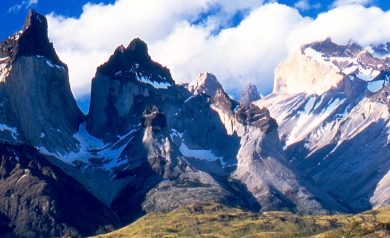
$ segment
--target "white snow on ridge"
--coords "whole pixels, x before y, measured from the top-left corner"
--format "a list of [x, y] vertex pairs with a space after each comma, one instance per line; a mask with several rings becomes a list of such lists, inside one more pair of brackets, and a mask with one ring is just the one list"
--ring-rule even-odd
[[[322, 54], [322, 53], [317, 51], [310, 47], [306, 47], [304, 51], [305, 55], [313, 59], [319, 63], [331, 66], [333, 68], [339, 72], [345, 75], [350, 75], [356, 72], [356, 77], [368, 82], [374, 80], [380, 73], [379, 69], [383, 66], [380, 64], [376, 67], [372, 66], [362, 65], [359, 60], [360, 54], [355, 57], [333, 57], [335, 56], [327, 57]], [[363, 50], [362, 53], [367, 51]]]
[[383, 80], [377, 80], [369, 82], [368, 81], [367, 88], [368, 90], [374, 93], [378, 92], [381, 89], [385, 86], [385, 81]]
[[313, 108], [315, 105], [316, 98], [315, 96], [311, 96], [306, 104], [304, 108], [304, 113], [308, 114], [309, 113], [313, 110]]
[[310, 47], [307, 47], [306, 49], [305, 47], [304, 54], [317, 61], [318, 62], [324, 62], [323, 54], [322, 53], [317, 51]]
[[76, 152], [71, 152], [65, 155], [59, 153], [55, 153], [49, 152], [46, 148], [42, 147], [37, 147], [41, 152], [48, 155], [53, 155], [67, 163], [71, 164], [76, 161], [82, 161], [90, 165], [90, 158], [98, 159], [102, 159], [102, 164], [101, 168], [108, 170], [122, 165], [128, 161], [124, 159], [119, 160], [122, 153], [128, 144], [133, 138], [133, 134], [139, 129], [137, 128], [132, 130], [125, 135], [120, 137], [118, 141], [114, 143], [105, 144], [103, 141], [89, 134], [86, 128], [86, 123], [82, 123], [79, 127], [79, 131], [74, 134], [74, 138], [79, 142], [79, 150]]
[[155, 88], [158, 89], [166, 89], [171, 86], [173, 85], [167, 82], [158, 82], [150, 80], [151, 79], [145, 76], [140, 73], [135, 72], [136, 74], [137, 80], [144, 83], [149, 84]]
[[196, 159], [210, 161], [215, 161], [219, 160], [223, 166], [224, 163], [223, 158], [224, 157], [219, 157], [215, 155], [212, 151], [213, 150], [194, 149], [190, 149], [185, 143], [183, 137], [182, 139], [183, 133], [180, 133], [173, 129], [171, 135], [170, 135], [172, 140], [174, 140], [174, 136], [177, 136], [181, 141], [179, 150], [182, 154], [183, 156]]
[[222, 157], [218, 157], [213, 154], [212, 150], [197, 150], [188, 148], [188, 147], [183, 140], [179, 149], [182, 154], [186, 157], [194, 158], [202, 160], [213, 161], [220, 160], [224, 159]]
[[17, 128], [11, 127], [7, 126], [9, 125], [4, 124], [0, 124], [0, 131], [4, 132], [5, 131], [9, 131], [14, 139], [17, 140], [18, 132], [17, 133]]
[[[308, 108], [313, 108], [313, 107], [317, 108], [320, 103], [317, 103], [317, 105], [314, 105], [315, 97], [310, 95], [309, 101], [308, 99], [305, 106], [306, 110], [297, 115], [294, 127], [293, 127], [286, 140], [285, 148], [293, 144], [302, 140], [311, 132], [320, 127], [327, 118], [344, 103], [345, 99], [341, 100], [337, 98], [329, 102], [327, 106], [321, 110], [320, 114], [314, 114], [310, 112], [313, 110], [308, 110]], [[322, 97], [321, 100], [322, 102]]]
[[56, 64], [54, 64], [49, 60], [47, 59], [46, 61], [47, 65], [48, 65], [53, 68], [64, 69], [64, 67]]
[[373, 68], [366, 69], [362, 67], [359, 67], [358, 70], [357, 74], [356, 74], [358, 78], [359, 78], [365, 81], [370, 81], [372, 80], [380, 74], [380, 71], [372, 69]]

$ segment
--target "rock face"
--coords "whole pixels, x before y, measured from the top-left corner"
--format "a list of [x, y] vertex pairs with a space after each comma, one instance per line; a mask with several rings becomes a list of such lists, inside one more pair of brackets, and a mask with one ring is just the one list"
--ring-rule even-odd
[[[354, 43], [350, 43], [346, 45], [339, 45], [327, 40], [303, 46], [299, 56], [294, 55], [279, 66], [275, 74], [277, 78], [274, 93], [256, 103], [259, 107], [267, 107], [270, 111], [271, 116], [275, 118], [279, 126], [280, 136], [288, 157], [292, 165], [309, 176], [325, 191], [330, 192], [354, 211], [360, 211], [387, 204], [389, 198], [385, 195], [389, 188], [388, 178], [390, 150], [388, 137], [390, 124], [389, 105], [389, 58], [376, 52], [373, 47], [364, 48]], [[304, 80], [303, 86], [296, 80]]]
[[260, 130], [266, 134], [268, 134], [277, 129], [277, 124], [275, 120], [276, 119], [271, 118], [269, 112], [266, 108], [261, 109], [258, 107], [252, 104], [251, 104], [247, 106], [240, 106], [237, 111], [236, 115], [237, 121], [246, 126], [251, 126], [262, 129]]
[[170, 130], [167, 126], [165, 115], [156, 108], [146, 109], [143, 115], [143, 129], [135, 136], [133, 141], [127, 145], [126, 151], [131, 152], [129, 162], [129, 167], [117, 176], [131, 176], [132, 179], [119, 195], [112, 203], [112, 208], [120, 214], [121, 219], [128, 222], [146, 212], [159, 211], [168, 211], [188, 203], [196, 201], [206, 201], [213, 200], [237, 205], [248, 206], [239, 198], [235, 197], [235, 193], [239, 193], [239, 189], [227, 188], [221, 185], [218, 180], [211, 175], [195, 167], [183, 156], [174, 140], [177, 140], [176, 135], [170, 136]]
[[248, 84], [242, 91], [240, 95], [240, 103], [246, 106], [253, 102], [258, 100], [262, 98], [261, 97], [258, 91], [256, 86], [251, 84]]
[[[92, 82], [90, 109], [87, 126], [88, 131], [93, 135], [107, 141], [111, 141], [115, 140], [117, 136], [122, 134], [128, 130], [128, 125], [139, 121], [140, 117], [139, 113], [143, 111], [144, 107], [138, 105], [139, 97], [148, 97], [152, 98], [156, 91], [161, 90], [166, 90], [174, 84], [173, 80], [168, 69], [152, 61], [148, 53], [146, 44], [139, 39], [134, 39], [127, 48], [121, 46], [116, 49], [114, 53], [107, 62], [99, 67], [95, 77]], [[139, 112], [134, 116], [134, 111]]]
[[41, 147], [53, 152], [69, 152], [77, 149], [77, 142], [72, 135], [78, 129], [78, 125], [83, 116], [76, 104], [71, 92], [68, 77], [68, 71], [66, 65], [61, 62], [57, 56], [52, 45], [48, 40], [47, 31], [47, 22], [45, 17], [31, 10], [22, 30], [0, 44], [1, 67], [0, 97], [2, 101], [1, 114], [1, 123], [6, 124], [8, 128], [13, 128], [15, 140]]
[[[85, 188], [58, 168], [49, 163], [46, 158], [39, 154], [37, 150], [31, 147], [23, 145], [17, 146], [1, 143], [0, 148], [0, 216], [6, 218], [2, 222], [8, 220], [7, 225], [3, 225], [9, 232], [21, 237], [49, 237], [72, 236], [84, 236], [92, 234], [99, 230], [102, 232], [111, 230], [118, 225], [119, 221], [116, 215], [107, 207], [90, 194]], [[4, 236], [3, 229], [1, 236]]]
[[215, 75], [214, 75], [210, 73], [201, 73], [197, 78], [188, 85], [188, 90], [195, 95], [204, 94], [211, 97], [215, 96], [216, 93], [218, 89], [223, 90], [222, 86], [218, 81]]

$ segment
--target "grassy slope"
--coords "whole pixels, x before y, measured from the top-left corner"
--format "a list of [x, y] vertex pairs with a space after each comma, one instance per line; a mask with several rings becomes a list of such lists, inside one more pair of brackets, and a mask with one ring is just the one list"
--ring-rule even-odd
[[351, 216], [345, 215], [323, 216], [301, 216], [286, 212], [272, 212], [256, 213], [248, 212], [235, 208], [229, 208], [218, 204], [210, 203], [199, 203], [201, 204], [188, 205], [167, 213], [154, 213], [145, 216], [128, 226], [108, 234], [99, 236], [101, 238], [138, 237], [142, 238], [153, 237], [209, 237], [221, 238], [232, 237], [310, 237], [323, 238], [327, 237], [331, 238], [338, 237], [390, 237], [390, 207], [375, 210]]

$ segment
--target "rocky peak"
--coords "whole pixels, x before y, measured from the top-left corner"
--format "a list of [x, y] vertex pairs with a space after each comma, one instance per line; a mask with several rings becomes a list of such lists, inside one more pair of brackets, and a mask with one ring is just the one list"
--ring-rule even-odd
[[122, 45], [117, 48], [106, 63], [98, 67], [97, 72], [103, 75], [111, 77], [113, 79], [123, 81], [140, 81], [146, 83], [165, 83], [170, 85], [175, 84], [168, 68], [164, 67], [158, 63], [154, 62], [149, 55], [148, 52], [147, 44], [138, 38], [136, 38], [130, 42], [130, 43], [126, 48]]
[[249, 84], [241, 91], [240, 98], [240, 103], [244, 105], [247, 105], [251, 103], [260, 99], [261, 99], [261, 97], [258, 91], [256, 86], [251, 84]]
[[388, 57], [390, 56], [390, 42], [386, 42], [388, 43], [385, 43], [373, 45], [371, 47], [374, 53], [378, 54], [378, 56], [385, 57], [383, 56]]
[[267, 108], [260, 108], [254, 104], [250, 104], [246, 106], [240, 105], [237, 110], [236, 115], [237, 120], [242, 124], [246, 126], [251, 126], [259, 128], [265, 133], [267, 134], [274, 130], [276, 130], [278, 126], [276, 120], [271, 117], [269, 112]]
[[210, 73], [201, 73], [197, 78], [188, 85], [188, 90], [195, 95], [202, 94], [204, 94], [211, 97], [214, 97], [218, 89], [222, 90], [223, 92], [223, 88], [222, 86], [217, 79], [216, 76]]
[[150, 58], [150, 56], [148, 54], [148, 48], [146, 43], [140, 39], [139, 38], [135, 38], [135, 39], [131, 41], [128, 47], [128, 50], [132, 51], [138, 56], [141, 58]]
[[225, 112], [231, 112], [233, 111], [236, 106], [237, 108], [238, 103], [230, 98], [222, 89], [217, 89], [214, 96], [211, 99], [212, 104], [218, 108], [223, 110]]
[[351, 40], [345, 45], [339, 45], [335, 43], [330, 38], [325, 39], [327, 40], [315, 42], [303, 46], [303, 51], [307, 48], [311, 48], [327, 57], [353, 57], [358, 55], [363, 49], [363, 47]]
[[30, 10], [24, 24], [22, 30], [11, 36], [7, 38], [4, 42], [0, 43], [0, 58], [8, 58], [8, 61], [11, 62], [15, 61], [18, 57], [23, 56], [43, 56], [52, 61], [52, 63], [66, 67], [66, 65], [61, 62], [56, 53], [54, 49], [53, 44], [49, 41], [48, 34], [48, 26], [46, 18], [42, 15], [33, 10]]
[[146, 108], [142, 115], [142, 119], [141, 123], [143, 127], [151, 127], [155, 132], [165, 128], [166, 126], [167, 128], [167, 121], [164, 113], [160, 112], [160, 111], [157, 107], [153, 106], [153, 107]]

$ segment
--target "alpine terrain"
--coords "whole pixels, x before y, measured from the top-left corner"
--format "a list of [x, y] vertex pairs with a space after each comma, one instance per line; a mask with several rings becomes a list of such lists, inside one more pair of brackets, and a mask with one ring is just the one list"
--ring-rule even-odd
[[[262, 97], [254, 85], [247, 85], [241, 93], [241, 99], [237, 101], [229, 96], [215, 75], [205, 72], [187, 84], [176, 84], [168, 68], [152, 60], [145, 41], [135, 38], [126, 46], [118, 46], [111, 56], [98, 67], [92, 79], [89, 112], [85, 116], [79, 109], [70, 89], [68, 67], [58, 57], [48, 37], [46, 17], [32, 10], [28, 15], [23, 28], [0, 44], [0, 237], [82, 237], [106, 233], [132, 223], [146, 214], [146, 218], [165, 213], [167, 217], [189, 209], [195, 213], [228, 211], [227, 220], [231, 211], [243, 218], [255, 216], [262, 219], [268, 211], [283, 211], [294, 221], [302, 223], [297, 230], [308, 224], [305, 219], [316, 219], [322, 215], [361, 212], [390, 204], [390, 85], [390, 43], [365, 47], [352, 42], [346, 45], [337, 45], [329, 39], [305, 45], [277, 67], [273, 94]], [[387, 219], [379, 219], [374, 228], [381, 230], [379, 234], [390, 234]], [[320, 234], [326, 230], [317, 227], [309, 232], [287, 233], [293, 236]], [[334, 222], [325, 217], [331, 229], [351, 224], [343, 220]], [[387, 208], [379, 212], [386, 215]]]

